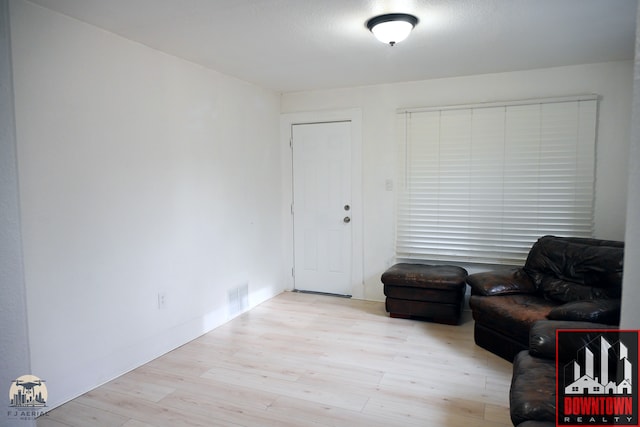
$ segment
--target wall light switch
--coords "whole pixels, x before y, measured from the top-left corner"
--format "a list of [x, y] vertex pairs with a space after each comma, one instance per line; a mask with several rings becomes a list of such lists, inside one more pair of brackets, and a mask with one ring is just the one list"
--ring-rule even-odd
[[386, 179], [385, 183], [385, 187], [386, 191], [393, 191], [393, 189], [394, 183], [392, 179]]

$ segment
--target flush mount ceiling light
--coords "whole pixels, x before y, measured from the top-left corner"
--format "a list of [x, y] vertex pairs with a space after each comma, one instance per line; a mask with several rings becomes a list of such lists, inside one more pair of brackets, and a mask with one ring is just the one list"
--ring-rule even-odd
[[379, 40], [392, 46], [408, 37], [411, 31], [418, 22], [418, 18], [410, 14], [398, 13], [394, 13], [376, 16], [367, 21], [366, 26], [375, 36]]

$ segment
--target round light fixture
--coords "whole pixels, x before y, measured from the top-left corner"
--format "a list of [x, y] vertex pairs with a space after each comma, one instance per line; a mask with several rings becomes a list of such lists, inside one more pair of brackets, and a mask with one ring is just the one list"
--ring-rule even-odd
[[401, 41], [407, 38], [411, 31], [418, 22], [418, 18], [410, 14], [398, 13], [379, 15], [368, 20], [366, 24], [367, 28], [372, 32], [377, 39], [392, 46]]

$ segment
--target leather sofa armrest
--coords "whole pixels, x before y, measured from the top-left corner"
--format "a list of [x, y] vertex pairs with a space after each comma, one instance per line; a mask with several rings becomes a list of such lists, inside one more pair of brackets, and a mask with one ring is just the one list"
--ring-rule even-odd
[[[555, 360], [556, 354], [556, 331], [559, 329], [615, 329], [615, 326], [599, 323], [576, 321], [544, 320], [539, 320], [532, 325], [529, 335], [529, 351], [530, 355], [537, 357]], [[575, 351], [586, 344], [583, 340], [573, 344], [571, 349], [564, 349], [575, 354]]]
[[534, 283], [522, 268], [508, 269], [484, 272], [472, 274], [467, 277], [467, 282], [470, 286], [472, 295], [481, 295], [485, 296], [514, 294], [521, 293], [536, 293], [536, 287]]
[[619, 324], [621, 305], [621, 301], [616, 299], [598, 299], [596, 300], [585, 300], [569, 302], [554, 308], [550, 312], [547, 317], [552, 320], [557, 320], [580, 321], [591, 322], [615, 325]]

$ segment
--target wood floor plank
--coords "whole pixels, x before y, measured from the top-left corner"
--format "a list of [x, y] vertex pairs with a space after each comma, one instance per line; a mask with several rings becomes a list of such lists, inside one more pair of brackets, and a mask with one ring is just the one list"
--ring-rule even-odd
[[[111, 391], [100, 387], [76, 399], [79, 403], [101, 410], [106, 411], [159, 427], [189, 426], [190, 427], [203, 427], [211, 425], [210, 419], [199, 414], [165, 406], [142, 399], [132, 399], [129, 395]], [[87, 424], [73, 424], [79, 427]]]
[[370, 427], [389, 427], [390, 424], [385, 420], [380, 420], [380, 418], [362, 413], [343, 409], [328, 405], [322, 405], [321, 403], [281, 396], [268, 409], [269, 412], [278, 413], [291, 419], [298, 423], [298, 425], [304, 425], [311, 420], [323, 426], [342, 427], [352, 427], [360, 425]]
[[171, 373], [139, 368], [135, 371], [127, 375], [132, 377], [135, 380], [150, 382], [162, 385], [166, 384], [174, 386], [176, 390], [182, 390], [200, 394], [208, 399], [217, 399], [226, 400], [231, 403], [242, 404], [250, 407], [254, 406], [263, 409], [269, 406], [279, 395], [262, 391], [240, 384], [232, 384], [215, 379], [197, 377], [189, 378], [182, 378]]
[[[50, 422], [55, 421], [70, 426], [79, 425], [92, 426], [119, 427], [129, 419], [126, 416], [120, 415], [107, 411], [87, 406], [75, 401], [70, 402], [44, 417], [40, 417], [44, 421], [42, 425], [47, 426], [54, 426]], [[39, 420], [38, 425], [41, 425]]]
[[197, 414], [209, 420], [210, 425], [227, 425], [277, 427], [296, 426], [295, 421], [286, 416], [274, 413], [268, 413], [265, 408], [258, 408], [240, 403], [231, 403], [224, 399], [212, 399], [207, 396], [204, 400], [202, 394], [180, 390], [164, 399], [161, 403], [164, 407], [173, 408], [189, 414]]
[[122, 427], [155, 427], [150, 424], [139, 421], [135, 419], [131, 419], [125, 423]]
[[484, 418], [489, 421], [494, 421], [495, 423], [508, 425], [511, 421], [509, 411], [507, 407], [498, 405], [486, 404]]
[[[366, 413], [375, 415], [381, 419], [387, 420], [388, 425], [401, 426], [409, 426], [422, 427], [426, 426], [477, 427], [491, 427], [502, 426], [494, 421], [475, 417], [467, 417], [456, 412], [457, 406], [449, 408], [445, 405], [434, 407], [430, 405], [418, 406], [411, 404], [387, 401], [381, 401], [372, 399], [366, 409]], [[507, 423], [504, 427], [511, 425]]]
[[463, 315], [463, 322], [458, 326], [391, 318], [385, 312], [383, 303], [300, 293], [285, 292], [201, 337], [53, 410], [38, 420], [38, 427], [83, 427], [89, 425], [136, 427], [163, 426], [238, 426], [381, 427], [385, 426], [510, 427], [508, 404], [512, 365], [474, 345], [473, 323], [468, 312]]
[[61, 422], [54, 418], [53, 418], [49, 415], [46, 414], [38, 418], [37, 422], [37, 426], [40, 427], [70, 427], [70, 424], [64, 423]]
[[250, 373], [246, 373], [239, 371], [212, 371], [203, 374], [203, 378], [215, 378], [220, 381], [227, 382], [232, 384], [242, 383], [255, 389], [280, 395], [285, 396], [298, 398], [302, 400], [308, 400], [345, 409], [360, 411], [368, 399], [366, 394], [359, 390], [342, 386], [338, 388], [334, 384], [330, 385], [312, 385], [303, 383], [272, 378], [267, 378]]
[[153, 402], [157, 402], [165, 397], [175, 391], [175, 388], [152, 383], [147, 381], [143, 382], [138, 381], [131, 375], [124, 375], [102, 386], [107, 390], [113, 390], [130, 396], [133, 398], [145, 399]]

